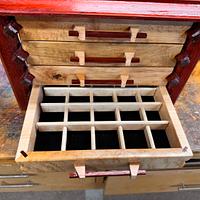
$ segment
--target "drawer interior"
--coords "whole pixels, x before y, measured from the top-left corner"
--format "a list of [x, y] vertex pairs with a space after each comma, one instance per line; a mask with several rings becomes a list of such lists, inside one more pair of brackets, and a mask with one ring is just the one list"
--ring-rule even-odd
[[16, 161], [24, 166], [29, 167], [35, 170], [51, 170], [60, 171], [73, 168], [74, 162], [83, 160], [88, 169], [116, 169], [127, 168], [130, 162], [135, 162], [139, 163], [142, 169], [155, 169], [181, 167], [192, 155], [192, 153], [177, 115], [166, 89], [164, 86], [156, 87], [128, 87], [124, 88], [112, 87], [108, 88], [98, 87], [86, 87], [82, 88], [78, 87], [54, 86], [40, 86], [34, 85], [32, 91], [29, 104], [27, 111], [17, 152]]

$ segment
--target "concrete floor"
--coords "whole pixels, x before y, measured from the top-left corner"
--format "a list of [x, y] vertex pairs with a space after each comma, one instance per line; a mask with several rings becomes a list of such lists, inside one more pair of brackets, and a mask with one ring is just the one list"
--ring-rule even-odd
[[63, 191], [55, 192], [35, 192], [13, 193], [0, 193], [0, 200], [68, 200], [66, 199], [73, 200], [124, 200], [176, 200], [200, 200], [200, 190], [198, 191], [183, 191], [179, 192], [163, 193], [142, 194], [136, 195], [113, 196], [103, 196], [103, 191], [99, 190], [89, 190], [85, 191], [79, 191], [61, 192]]

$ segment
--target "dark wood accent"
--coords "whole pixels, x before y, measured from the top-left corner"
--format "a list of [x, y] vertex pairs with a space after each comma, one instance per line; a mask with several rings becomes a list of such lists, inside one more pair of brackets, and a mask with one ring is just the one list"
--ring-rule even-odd
[[177, 62], [175, 67], [172, 73], [167, 77], [168, 81], [167, 88], [173, 102], [174, 104], [177, 99], [180, 93], [187, 81], [189, 77], [197, 63], [200, 58], [200, 23], [194, 23], [194, 25], [187, 32], [187, 38], [185, 43], [181, 52], [176, 58]]
[[[88, 85], [86, 84], [91, 85], [121, 85], [121, 80], [85, 80], [85, 84]], [[72, 84], [80, 84], [80, 81], [77, 79], [73, 79], [72, 82]], [[134, 83], [134, 81], [132, 80], [127, 80], [126, 86], [127, 85], [133, 85]]]
[[[85, 62], [88, 63], [125, 63], [126, 59], [125, 57], [85, 57]], [[71, 56], [73, 57], [70, 57], [70, 61], [73, 62], [79, 62], [79, 58], [75, 56]], [[134, 57], [133, 59], [132, 57], [131, 63], [138, 63], [140, 62], [140, 58], [136, 57]]]
[[26, 152], [22, 151], [20, 153], [26, 158], [28, 155]]
[[[109, 170], [111, 171], [107, 170], [109, 171], [92, 171], [90, 172], [86, 171], [85, 176], [86, 178], [93, 177], [100, 177], [121, 176], [130, 176], [131, 174], [130, 170]], [[79, 174], [78, 176], [77, 172], [72, 172], [70, 173], [69, 174], [69, 178], [79, 178]], [[136, 175], [146, 175], [146, 170], [138, 170], [138, 174]]]
[[[63, 15], [82, 16], [103, 17], [101, 16], [108, 17], [133, 18], [148, 19], [155, 19], [160, 20], [164, 19], [171, 20], [186, 20], [195, 21], [200, 20], [200, 15], [198, 2], [197, 0], [193, 1], [186, 0], [182, 0], [181, 3], [175, 3], [171, 0], [170, 3], [166, 0], [164, 0], [164, 3], [158, 2], [125, 1], [103, 0], [61, 0], [57, 1], [47, 0], [40, 1], [30, 0], [23, 0], [19, 1], [13, 0], [0, 0], [0, 14], [7, 15]], [[178, 2], [178, 0], [175, 1]]]
[[23, 79], [28, 72], [27, 73], [27, 69], [26, 62], [25, 61], [28, 55], [28, 53], [24, 51], [21, 47], [21, 44], [18, 37], [18, 32], [22, 27], [18, 24], [16, 22], [14, 18], [15, 17], [12, 17], [0, 16], [0, 52], [1, 60], [2, 62], [8, 78], [12, 87], [14, 93], [19, 105], [22, 110], [26, 109], [29, 97], [30, 89], [30, 83], [29, 85], [25, 84], [22, 84], [23, 80]]
[[[90, 37], [107, 38], [131, 38], [131, 32], [119, 32], [115, 31], [117, 32], [107, 31], [86, 31], [86, 37]], [[147, 33], [139, 32], [136, 37], [137, 38], [147, 38]], [[72, 31], [74, 30], [70, 31], [69, 32], [69, 36], [77, 36], [77, 37], [79, 36], [79, 32], [77, 31]]]

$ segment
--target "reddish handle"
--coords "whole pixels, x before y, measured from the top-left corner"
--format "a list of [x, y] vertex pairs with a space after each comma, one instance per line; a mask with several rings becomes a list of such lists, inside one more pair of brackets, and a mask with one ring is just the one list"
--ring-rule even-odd
[[[121, 80], [110, 80], [112, 79], [108, 80], [90, 80], [86, 79], [85, 82], [86, 85], [121, 85]], [[80, 84], [80, 81], [77, 79], [72, 79], [72, 84]], [[127, 80], [126, 85], [132, 85], [134, 84], [134, 80]]]
[[[131, 38], [131, 32], [120, 32], [104, 31], [86, 31], [86, 37], [90, 37], [107, 38], [127, 38], [127, 39]], [[136, 38], [147, 38], [147, 33], [139, 32], [138, 31]], [[79, 32], [74, 30], [70, 30], [69, 32], [69, 36], [77, 36], [77, 37], [79, 36]]]
[[[131, 174], [130, 170], [113, 170], [109, 171], [95, 171], [87, 172], [85, 173], [85, 177], [100, 177], [115, 176], [130, 176]], [[78, 172], [72, 172], [69, 174], [69, 178], [79, 178], [79, 177], [77, 173]], [[138, 175], [146, 175], [146, 171], [144, 170], [138, 170], [137, 176]]]
[[[85, 57], [85, 62], [91, 63], [89, 62], [96, 63], [124, 63], [126, 62], [126, 58], [124, 57]], [[75, 56], [71, 56], [70, 59], [71, 62], [79, 62], [79, 58]], [[136, 57], [133, 57], [131, 61], [131, 63], [138, 63], [140, 62], [140, 58]]]

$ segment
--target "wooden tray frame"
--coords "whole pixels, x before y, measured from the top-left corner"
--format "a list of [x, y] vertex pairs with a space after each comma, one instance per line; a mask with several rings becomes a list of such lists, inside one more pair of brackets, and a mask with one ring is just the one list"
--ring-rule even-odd
[[[54, 103], [50, 106], [46, 103], [41, 103], [41, 108], [45, 111], [51, 111], [56, 112], [61, 111], [65, 112], [64, 118], [65, 122], [38, 122], [40, 113], [40, 103], [43, 98], [42, 86], [34, 84], [32, 91], [22, 131], [16, 156], [16, 161], [30, 171], [60, 171], [73, 170], [74, 166], [77, 162], [87, 166], [88, 169], [102, 170], [127, 168], [130, 163], [139, 163], [142, 169], [151, 169], [174, 168], [183, 166], [185, 161], [192, 157], [192, 152], [168, 93], [164, 86], [152, 88], [88, 88], [48, 87], [43, 89], [50, 95], [66, 95], [66, 101], [68, 101], [67, 91], [73, 91], [77, 94], [82, 95], [86, 92], [89, 94], [91, 103], [86, 103], [87, 106], [84, 108], [82, 103], [71, 103], [71, 106], [67, 103]], [[37, 127], [41, 131], [47, 130], [51, 131], [62, 130], [63, 132], [61, 151], [33, 152], [36, 136], [36, 131]], [[93, 103], [93, 97], [92, 92], [99, 91], [105, 95], [113, 90], [113, 98], [114, 102], [109, 105], [114, 104], [117, 121], [111, 122], [94, 122], [94, 109], [108, 109], [106, 105], [103, 106], [98, 103]], [[117, 126], [119, 140], [121, 149], [101, 150], [95, 150], [95, 127], [102, 128], [103, 125], [107, 129], [112, 129]], [[67, 128], [78, 130], [91, 130], [91, 150], [75, 150], [65, 151]], [[126, 149], [124, 144], [123, 135], [123, 128], [139, 129], [144, 128], [149, 149]], [[156, 149], [151, 134], [151, 128], [157, 129], [161, 128], [165, 128], [171, 148]], [[67, 122], [67, 114], [69, 108], [78, 111], [85, 108], [90, 110], [91, 122]], [[136, 122], [120, 121], [119, 109], [128, 110], [139, 110], [142, 121]], [[118, 103], [115, 91], [121, 92], [124, 95], [135, 93], [138, 102], [132, 103], [132, 107], [127, 103]], [[148, 121], [146, 116], [145, 109], [150, 110], [159, 110], [162, 121]], [[150, 95], [154, 95], [156, 102], [142, 102], [141, 98], [141, 94]]]

